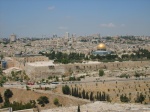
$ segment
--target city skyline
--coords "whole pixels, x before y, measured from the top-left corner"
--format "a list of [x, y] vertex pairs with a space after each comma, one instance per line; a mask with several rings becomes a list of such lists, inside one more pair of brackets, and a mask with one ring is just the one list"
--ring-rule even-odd
[[149, 12], [150, 8], [150, 0], [126, 0], [122, 1], [118, 0], [106, 0], [108, 1], [102, 0], [81, 0], [83, 1], [77, 0], [62, 0], [64, 1], [56, 0], [50, 0], [52, 1], [47, 0], [41, 1], [43, 0], [20, 0], [0, 0], [0, 37], [8, 37], [14, 33], [21, 37], [42, 37], [42, 35], [46, 35], [48, 37], [54, 35], [52, 34], [56, 34], [59, 36], [64, 36], [66, 31], [72, 34], [83, 35], [89, 35], [99, 33], [103, 36], [107, 36], [108, 35], [112, 36], [119, 35], [150, 35], [149, 28], [150, 30], [150, 16]]

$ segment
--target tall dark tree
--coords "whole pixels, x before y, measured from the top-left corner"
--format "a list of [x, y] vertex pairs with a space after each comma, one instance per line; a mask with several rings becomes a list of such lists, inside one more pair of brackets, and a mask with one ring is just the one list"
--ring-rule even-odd
[[71, 93], [73, 97], [74, 95], [74, 90], [72, 86], [72, 92]]
[[80, 91], [78, 97], [81, 98], [82, 98], [81, 93]]
[[102, 101], [102, 96], [100, 91], [99, 96], [99, 101]]
[[76, 97], [79, 97], [78, 88], [76, 90]]
[[85, 99], [86, 98], [85, 95], [85, 90], [83, 88], [82, 94], [82, 98]]
[[0, 103], [4, 102], [3, 101], [3, 99], [0, 93]]
[[3, 71], [2, 73], [2, 68], [0, 68], [0, 75], [2, 75]]
[[92, 91], [90, 94], [90, 100], [93, 101], [94, 100], [93, 93]]
[[77, 112], [80, 112], [80, 105], [78, 105], [78, 109]]
[[74, 89], [74, 96], [76, 96], [76, 91], [77, 91], [75, 87]]
[[86, 99], [89, 99], [89, 96], [87, 91], [86, 94]]

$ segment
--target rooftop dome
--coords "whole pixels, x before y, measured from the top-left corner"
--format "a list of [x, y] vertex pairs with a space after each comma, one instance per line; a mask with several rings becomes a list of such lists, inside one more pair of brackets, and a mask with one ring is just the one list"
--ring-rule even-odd
[[106, 50], [106, 45], [103, 43], [101, 43], [97, 46], [97, 50]]

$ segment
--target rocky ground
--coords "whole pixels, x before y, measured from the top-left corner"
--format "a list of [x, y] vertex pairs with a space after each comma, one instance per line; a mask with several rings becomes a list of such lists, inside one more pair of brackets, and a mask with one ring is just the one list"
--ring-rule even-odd
[[[87, 104], [80, 106], [80, 111], [83, 112], [150, 112], [150, 105], [146, 105], [134, 104], [129, 104], [131, 103], [127, 104], [111, 103], [102, 102], [96, 101], [97, 102]], [[40, 112], [77, 112], [78, 106], [72, 106], [70, 107], [62, 107], [53, 109], [43, 110]]]

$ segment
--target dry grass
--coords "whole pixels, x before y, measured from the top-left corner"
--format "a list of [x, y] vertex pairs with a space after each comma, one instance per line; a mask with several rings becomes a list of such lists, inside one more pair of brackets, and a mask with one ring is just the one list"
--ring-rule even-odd
[[[11, 89], [13, 93], [13, 97], [11, 99], [10, 97], [10, 102], [16, 101], [19, 102], [26, 103], [30, 101], [31, 100], [35, 100], [35, 101], [41, 96], [47, 96], [49, 99], [50, 103], [45, 105], [45, 107], [41, 107], [40, 105], [37, 106], [41, 109], [57, 108], [55, 107], [58, 107], [54, 105], [53, 102], [54, 99], [57, 98], [59, 99], [59, 103], [63, 105], [61, 106], [67, 106], [78, 105], [78, 104], [82, 105], [87, 103], [88, 101], [77, 99], [79, 98], [73, 98], [69, 96], [68, 98], [68, 96], [66, 97], [67, 96], [56, 95], [52, 93], [48, 92], [49, 93], [41, 93], [33, 91], [29, 91], [21, 89]], [[4, 94], [4, 90], [5, 92], [6, 88], [0, 88], [0, 92], [3, 97]]]
[[[137, 80], [133, 81], [118, 81], [116, 84], [116, 81], [110, 82], [96, 82], [88, 83], [78, 84], [74, 84], [68, 85], [72, 88], [77, 87], [80, 92], [84, 91], [83, 90], [83, 89], [87, 92], [93, 92], [95, 96], [97, 93], [98, 92], [105, 92], [107, 95], [108, 93], [112, 102], [120, 102], [120, 95], [124, 94], [128, 95], [126, 96], [131, 98], [131, 102], [135, 102], [135, 98], [137, 97], [137, 93], [141, 93], [146, 96], [144, 103], [149, 103], [150, 101], [150, 80], [145, 80], [147, 81], [141, 80]], [[55, 90], [55, 92], [62, 93], [61, 90], [61, 86], [59, 87]], [[132, 95], [129, 95], [130, 94]]]

